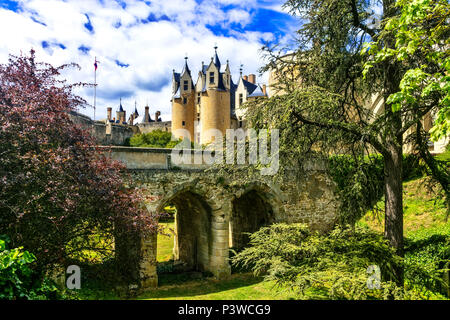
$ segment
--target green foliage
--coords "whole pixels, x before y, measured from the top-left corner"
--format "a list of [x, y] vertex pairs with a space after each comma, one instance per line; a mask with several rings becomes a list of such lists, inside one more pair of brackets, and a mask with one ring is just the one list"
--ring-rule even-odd
[[164, 207], [164, 210], [160, 218], [159, 217], [159, 222], [163, 221], [166, 222], [166, 221], [173, 222], [175, 215], [177, 211], [176, 207], [172, 205], [169, 205]]
[[174, 148], [177, 144], [181, 142], [181, 139], [172, 141], [172, 136], [170, 132], [166, 132], [158, 129], [150, 132], [149, 133], [137, 134], [130, 138], [129, 145], [133, 147], [141, 147], [164, 148]]
[[449, 161], [450, 163], [450, 144], [448, 144], [445, 151], [442, 153], [436, 156], [436, 160], [448, 163]]
[[[400, 14], [387, 19], [383, 31], [376, 41], [365, 44], [361, 53], [370, 56], [364, 67], [363, 75], [367, 76], [370, 69], [387, 61], [396, 61], [402, 63], [405, 70], [399, 86], [400, 91], [391, 94], [386, 101], [392, 108], [393, 112], [413, 113], [421, 109], [429, 110], [431, 105], [431, 109], [437, 113], [435, 125], [430, 131], [432, 140], [436, 141], [449, 135], [450, 131], [450, 78], [448, 74], [450, 70], [450, 58], [448, 50], [450, 30], [448, 20], [450, 13], [447, 0], [397, 0], [396, 7], [400, 10]], [[386, 41], [392, 35], [395, 39], [395, 47], [384, 46]]]
[[434, 292], [439, 292], [448, 297], [449, 287], [448, 273], [450, 272], [450, 223], [442, 226], [433, 228], [423, 229], [412, 234], [406, 238], [405, 253], [405, 276], [407, 280], [407, 286], [414, 287], [421, 287]]
[[[397, 256], [382, 235], [363, 228], [337, 228], [327, 235], [311, 232], [305, 224], [276, 224], [269, 227], [265, 227], [250, 235], [250, 246], [239, 253], [232, 260], [233, 264], [252, 269], [255, 274], [265, 274], [265, 280], [274, 280], [278, 285], [290, 287], [297, 292], [302, 298], [351, 299], [367, 299], [400, 298], [404, 297], [403, 289], [394, 285], [394, 268], [402, 264], [402, 259]], [[368, 289], [367, 284], [368, 275], [367, 268], [371, 265], [378, 265], [386, 281], [382, 281], [380, 289]]]
[[[337, 188], [336, 190], [341, 201], [340, 208], [340, 224], [352, 224], [362, 217], [367, 211], [372, 209], [382, 198], [384, 194], [384, 161], [382, 155], [371, 155], [364, 157], [356, 157], [348, 155], [335, 155], [329, 157], [329, 172], [331, 176], [336, 183]], [[402, 172], [403, 180], [406, 180], [422, 176], [426, 173], [426, 167], [420, 159], [416, 156], [411, 154], [403, 155]]]
[[57, 290], [53, 283], [46, 279], [42, 279], [33, 269], [32, 266], [36, 259], [34, 255], [27, 251], [23, 250], [23, 247], [8, 249], [7, 246], [7, 242], [4, 237], [2, 240], [0, 237], [0, 299], [7, 299], [11, 300], [22, 299], [39, 299], [56, 298]]
[[353, 223], [359, 219], [366, 211], [372, 209], [375, 204], [380, 200], [384, 193], [384, 175], [383, 171], [384, 163], [382, 156], [371, 156], [361, 159], [355, 159], [354, 157], [346, 155], [336, 155], [329, 158], [329, 171], [331, 176], [337, 185], [337, 192], [341, 201], [340, 208], [340, 221], [342, 224]]
[[110, 255], [114, 247], [98, 241], [96, 234], [109, 235], [110, 239], [119, 237], [118, 226], [123, 226], [122, 233], [141, 232], [151, 232], [156, 228], [156, 222], [142, 204], [145, 197], [136, 186], [126, 186], [126, 167], [118, 161], [114, 161], [101, 152], [96, 152], [95, 142], [88, 130], [83, 130], [71, 121], [69, 113], [86, 102], [74, 94], [74, 88], [85, 84], [68, 84], [60, 75], [71, 64], [57, 67], [36, 60], [35, 53], [32, 49], [29, 55], [11, 56], [8, 62], [0, 65], [0, 122], [3, 126], [0, 135], [0, 234], [8, 235], [12, 247], [24, 247], [37, 258], [33, 263], [40, 273], [58, 265], [67, 265], [66, 261], [76, 255], [80, 256], [87, 251]]

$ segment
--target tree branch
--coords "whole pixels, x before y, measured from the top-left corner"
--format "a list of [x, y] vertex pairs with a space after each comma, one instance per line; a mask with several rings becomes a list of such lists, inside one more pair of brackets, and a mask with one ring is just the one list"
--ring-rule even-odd
[[297, 120], [305, 124], [315, 126], [324, 129], [331, 129], [343, 131], [349, 133], [353, 135], [359, 139], [369, 142], [377, 151], [384, 155], [387, 154], [387, 149], [374, 137], [370, 135], [364, 134], [359, 131], [349, 127], [341, 123], [335, 123], [337, 122], [329, 123], [322, 123], [314, 121], [309, 120], [305, 118], [300, 114], [295, 112], [293, 113]]
[[374, 30], [361, 23], [360, 18], [359, 20], [359, 15], [356, 4], [356, 0], [352, 0], [351, 3], [351, 10], [353, 18], [353, 25], [358, 28], [359, 28], [368, 34], [373, 38], [375, 38], [376, 34]]

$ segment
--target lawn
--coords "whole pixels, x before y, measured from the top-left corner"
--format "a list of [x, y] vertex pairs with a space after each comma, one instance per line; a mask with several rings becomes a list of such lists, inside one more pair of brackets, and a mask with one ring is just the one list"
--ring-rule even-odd
[[295, 299], [295, 295], [292, 292], [275, 287], [274, 282], [263, 282], [261, 278], [256, 277], [249, 273], [231, 275], [229, 279], [220, 281], [213, 278], [206, 278], [195, 280], [189, 280], [181, 279], [173, 281], [167, 278], [176, 278], [176, 275], [161, 275], [159, 280], [171, 284], [161, 284], [158, 288], [150, 290], [139, 296], [137, 299], [162, 300], [168, 300], [172, 299], [181, 300], [282, 300]]
[[158, 246], [157, 247], [157, 262], [163, 262], [171, 260], [173, 258], [174, 236], [174, 221], [169, 221], [167, 222], [162, 222], [160, 223], [164, 228], [163, 234], [158, 234], [157, 239]]
[[[442, 191], [439, 185], [431, 183], [430, 177], [423, 177], [409, 181], [403, 182], [403, 197], [404, 219], [404, 235], [407, 237], [419, 231], [430, 228], [436, 228], [440, 226], [450, 224], [446, 216], [446, 204], [442, 196]], [[372, 229], [382, 232], [384, 231], [384, 199], [377, 204], [377, 209], [369, 212], [357, 223], [368, 226]]]

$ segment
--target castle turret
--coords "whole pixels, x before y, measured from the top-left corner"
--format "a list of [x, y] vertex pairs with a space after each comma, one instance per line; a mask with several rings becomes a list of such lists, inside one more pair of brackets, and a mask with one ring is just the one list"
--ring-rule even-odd
[[215, 48], [215, 54], [206, 70], [206, 92], [202, 95], [200, 107], [200, 112], [202, 120], [200, 138], [200, 144], [206, 144], [211, 142], [215, 139], [211, 135], [212, 129], [219, 130], [225, 138], [226, 129], [230, 128], [230, 93], [229, 86], [227, 87], [224, 80], [227, 78], [227, 70], [224, 74], [220, 72], [220, 61], [217, 52], [217, 45]]
[[[188, 57], [185, 57], [185, 64], [182, 73], [180, 74], [173, 71], [173, 78], [172, 117], [172, 131], [176, 138], [188, 138], [193, 142], [194, 136], [194, 125], [195, 103], [195, 91], [191, 74], [187, 61]], [[179, 129], [185, 130], [183, 132]]]
[[135, 107], [134, 111], [130, 116], [128, 121], [130, 125], [133, 125], [134, 124], [134, 120], [138, 118], [139, 114], [137, 110], [137, 103], [135, 100]]
[[116, 112], [116, 118], [117, 118], [119, 123], [122, 124], [126, 123], [126, 112], [123, 108], [121, 102], [121, 97], [120, 100], [119, 108]]

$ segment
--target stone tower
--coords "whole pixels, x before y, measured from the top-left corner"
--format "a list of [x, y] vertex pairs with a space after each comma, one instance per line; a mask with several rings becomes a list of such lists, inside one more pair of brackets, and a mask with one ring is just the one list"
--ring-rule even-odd
[[118, 110], [116, 112], [116, 122], [121, 124], [125, 124], [126, 122], [126, 112], [123, 108], [121, 103], [121, 99], [120, 98], [120, 102]]
[[207, 144], [214, 141], [213, 130], [219, 130], [224, 138], [227, 129], [230, 128], [230, 98], [231, 76], [228, 61], [224, 73], [220, 72], [221, 64], [217, 52], [217, 47], [215, 47], [215, 54], [208, 66], [203, 66], [202, 71], [197, 82], [197, 88], [199, 88], [199, 83], [201, 79], [202, 90], [197, 92], [197, 101], [199, 105], [200, 125], [199, 123], [200, 144]]
[[194, 87], [191, 74], [186, 61], [182, 74], [173, 71], [172, 89], [173, 93], [172, 100], [172, 132], [176, 138], [187, 137], [192, 141], [202, 144], [208, 144], [214, 141], [217, 135], [221, 135], [224, 140], [227, 129], [236, 129], [243, 126], [242, 114], [240, 118], [236, 115], [237, 109], [249, 98], [266, 97], [265, 88], [256, 84], [256, 76], [252, 74], [248, 76], [242, 76], [242, 69], [238, 86], [233, 82], [228, 60], [222, 73], [222, 66], [218, 56], [216, 45], [214, 55], [208, 65], [203, 63]]
[[185, 65], [181, 74], [173, 71], [172, 90], [173, 88], [172, 107], [172, 132], [176, 138], [187, 138], [193, 142], [194, 136], [194, 127], [195, 105], [195, 90], [192, 79], [191, 72], [188, 66], [187, 59], [185, 56]]

